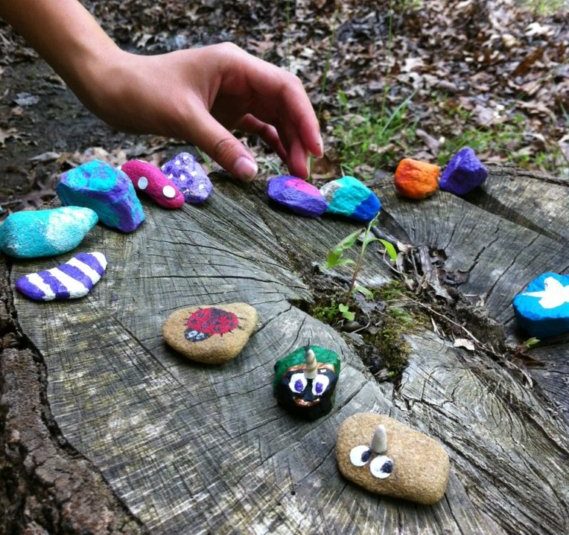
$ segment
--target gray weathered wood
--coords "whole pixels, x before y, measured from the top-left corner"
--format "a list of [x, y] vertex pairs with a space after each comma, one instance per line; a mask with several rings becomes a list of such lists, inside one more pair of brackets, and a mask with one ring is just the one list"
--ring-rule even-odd
[[[547, 366], [534, 374], [535, 386], [531, 389], [510, 368], [484, 354], [453, 347], [452, 342], [428, 330], [407, 336], [413, 353], [400, 385], [376, 382], [341, 335], [294, 306], [311, 299], [311, 290], [298, 274], [299, 267], [322, 261], [326, 251], [355, 227], [347, 222], [305, 220], [268, 207], [259, 188], [246, 188], [219, 179], [215, 196], [206, 207], [171, 212], [148, 206], [146, 224], [135, 234], [123, 235], [98, 227], [80, 249], [104, 251], [110, 262], [108, 273], [92, 294], [80, 302], [37, 305], [14, 295], [20, 325], [44, 359], [48, 375], [47, 399], [63, 437], [98, 468], [118, 496], [152, 533], [560, 533], [568, 531], [567, 425], [554, 406], [569, 408], [561, 382], [566, 381], [569, 345], [563, 340], [536, 352]], [[399, 200], [388, 182], [379, 186], [386, 212], [382, 220], [390, 232], [412, 243], [446, 251], [446, 270], [469, 273], [459, 291], [485, 306], [492, 318], [505, 323], [511, 340], [517, 336], [512, 323], [511, 298], [527, 280], [545, 270], [569, 271], [565, 201], [555, 199], [530, 214], [498, 181], [539, 180], [495, 169], [481, 198], [464, 200], [443, 193], [418, 204]], [[335, 432], [342, 420], [353, 413], [369, 410], [385, 412], [441, 440], [452, 458], [452, 474], [445, 500], [433, 507], [422, 507], [366, 494], [340, 478], [334, 459]], [[172, 310], [186, 305], [247, 301], [259, 310], [261, 324], [241, 356], [222, 368], [208, 368], [187, 362], [166, 348], [160, 336], [161, 324]], [[295, 421], [276, 406], [271, 389], [273, 361], [309, 340], [341, 352], [344, 363], [335, 411], [313, 423]], [[393, 276], [377, 254], [371, 253], [362, 278], [371, 285], [386, 282]], [[51, 260], [14, 264], [11, 277], [58, 263]], [[536, 193], [553, 186], [567, 199], [567, 185], [542, 182]], [[539, 216], [547, 211], [553, 221], [545, 227]]]

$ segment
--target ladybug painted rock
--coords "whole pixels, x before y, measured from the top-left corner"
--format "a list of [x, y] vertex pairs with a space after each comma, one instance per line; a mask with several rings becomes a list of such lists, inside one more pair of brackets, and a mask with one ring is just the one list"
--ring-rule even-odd
[[163, 335], [167, 344], [179, 353], [194, 361], [209, 364], [222, 364], [236, 357], [246, 345], [257, 324], [257, 312], [253, 307], [245, 303], [231, 303], [212, 306], [203, 305], [183, 308], [175, 311], [168, 317], [163, 326]]
[[186, 323], [186, 327], [185, 336], [187, 340], [194, 342], [199, 342], [208, 338], [213, 335], [224, 335], [238, 328], [239, 326], [239, 319], [235, 313], [218, 308], [201, 308], [190, 315]]

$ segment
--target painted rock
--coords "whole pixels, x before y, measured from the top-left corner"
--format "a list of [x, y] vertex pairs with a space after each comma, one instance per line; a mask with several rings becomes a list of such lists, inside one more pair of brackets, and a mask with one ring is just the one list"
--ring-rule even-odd
[[140, 160], [132, 160], [123, 164], [121, 168], [131, 180], [137, 192], [141, 192], [147, 195], [159, 205], [166, 208], [173, 209], [180, 208], [184, 203], [184, 197], [172, 181], [165, 176], [160, 169], [148, 162]]
[[341, 178], [330, 182], [321, 187], [320, 191], [328, 203], [328, 212], [344, 216], [357, 221], [367, 223], [373, 219], [379, 212], [381, 208], [381, 202], [375, 193], [356, 178], [349, 176], [345, 176]]
[[547, 272], [532, 280], [524, 291], [514, 298], [513, 305], [518, 325], [533, 337], [544, 338], [569, 333], [569, 274], [563, 275]]
[[206, 172], [191, 154], [183, 152], [173, 158], [162, 166], [162, 171], [175, 185], [183, 195], [186, 203], [195, 204], [202, 204], [209, 198], [213, 190], [213, 186]]
[[439, 186], [440, 166], [416, 160], [406, 158], [400, 161], [396, 170], [394, 180], [395, 186], [399, 194], [410, 199], [423, 199], [430, 196], [436, 192]]
[[243, 349], [256, 326], [257, 320], [257, 311], [249, 305], [244, 303], [233, 303], [213, 306], [202, 306], [179, 309], [170, 315], [163, 326], [163, 336], [168, 345], [191, 360], [208, 364], [222, 364], [236, 357]]
[[311, 345], [298, 349], [275, 363], [275, 376], [273, 385], [274, 393], [279, 404], [288, 411], [295, 415], [309, 420], [313, 420], [329, 413], [333, 406], [336, 386], [339, 376], [341, 366], [339, 357], [335, 352], [316, 345]]
[[339, 428], [336, 446], [336, 453], [339, 470], [345, 478], [371, 492], [404, 499], [423, 504], [433, 504], [442, 499], [446, 490], [449, 474], [449, 457], [439, 442], [387, 416], [371, 413], [358, 413], [346, 419]]
[[15, 284], [17, 290], [30, 299], [37, 301], [44, 301], [74, 299], [81, 298], [88, 294], [99, 281], [105, 272], [107, 265], [106, 257], [102, 253], [95, 252], [91, 253], [81, 253], [75, 256], [65, 263], [51, 269], [30, 274], [20, 277]]
[[7, 255], [18, 258], [32, 258], [52, 256], [62, 254], [72, 250], [78, 246], [87, 234], [96, 224], [98, 220], [97, 214], [92, 209], [81, 207], [63, 207], [45, 210], [17, 212], [9, 215], [0, 228], [0, 249]]
[[132, 183], [125, 173], [99, 160], [93, 160], [62, 174], [56, 190], [63, 204], [89, 207], [97, 213], [101, 222], [110, 227], [125, 232], [133, 232], [144, 220], [144, 214], [142, 206], [137, 196]]
[[271, 178], [267, 184], [267, 195], [271, 200], [297, 214], [309, 217], [318, 217], [327, 211], [328, 206], [326, 201], [318, 189], [304, 180], [291, 176], [284, 175]]
[[447, 165], [442, 174], [440, 181], [440, 188], [458, 196], [464, 196], [477, 187], [483, 184], [489, 173], [477, 157], [473, 149], [466, 147], [456, 153]]

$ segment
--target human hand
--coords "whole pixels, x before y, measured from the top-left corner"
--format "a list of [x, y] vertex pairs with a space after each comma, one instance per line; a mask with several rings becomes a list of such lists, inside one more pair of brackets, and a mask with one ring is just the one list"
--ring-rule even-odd
[[80, 97], [96, 113], [108, 123], [118, 128], [141, 133], [153, 133], [187, 140], [201, 149], [230, 173], [243, 180], [251, 180], [257, 172], [254, 156], [230, 131], [236, 128], [244, 132], [257, 134], [281, 157], [293, 175], [304, 178], [308, 175], [307, 157], [309, 153], [318, 157], [322, 156], [323, 148], [316, 116], [300, 80], [286, 71], [252, 56], [233, 44], [223, 44], [153, 56], [134, 55], [119, 50], [96, 69], [88, 69], [77, 91]]

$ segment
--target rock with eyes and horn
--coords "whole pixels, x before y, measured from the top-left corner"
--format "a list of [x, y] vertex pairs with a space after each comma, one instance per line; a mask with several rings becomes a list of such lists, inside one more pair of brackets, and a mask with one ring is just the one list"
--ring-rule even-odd
[[359, 413], [350, 417], [343, 422], [339, 429], [336, 446], [336, 453], [339, 470], [345, 478], [373, 493], [390, 496], [428, 505], [436, 503], [444, 496], [447, 486], [449, 474], [449, 457], [439, 442], [387, 416], [371, 413]]
[[314, 420], [330, 412], [334, 402], [335, 389], [340, 371], [340, 359], [336, 353], [328, 349], [314, 345], [309, 345], [296, 350], [277, 362], [275, 366], [274, 393], [279, 404], [294, 415], [310, 420]]

